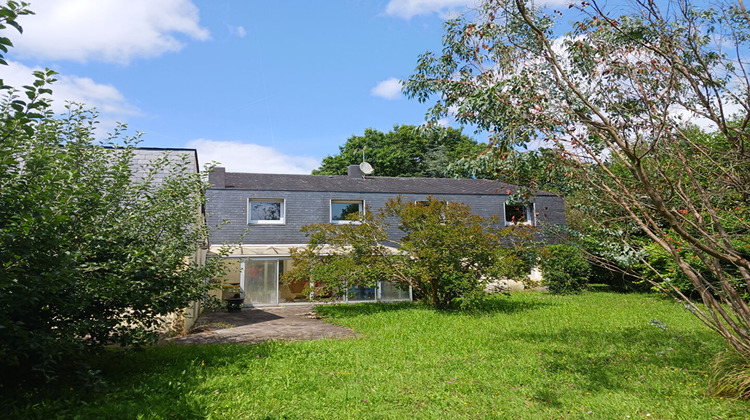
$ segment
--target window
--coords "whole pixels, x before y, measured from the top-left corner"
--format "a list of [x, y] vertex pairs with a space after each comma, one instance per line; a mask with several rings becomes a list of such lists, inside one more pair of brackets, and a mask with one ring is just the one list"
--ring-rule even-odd
[[362, 286], [352, 285], [347, 292], [347, 301], [375, 301], [376, 299], [377, 287], [366, 287]]
[[444, 206], [447, 205], [452, 202], [444, 199], [435, 197], [433, 196], [429, 196], [428, 199], [424, 200], [415, 200], [414, 203], [416, 206], [427, 207], [430, 205], [433, 200], [438, 201], [444, 205]]
[[[426, 208], [430, 207], [434, 203], [439, 203], [443, 206], [436, 209], [440, 211], [439, 218], [441, 225], [445, 225], [446, 221], [446, 214], [449, 204], [453, 202], [447, 200], [430, 196], [427, 200], [416, 200], [414, 203], [416, 207], [422, 207]], [[425, 212], [422, 217], [427, 218], [430, 211], [435, 210], [434, 208]]]
[[378, 300], [383, 301], [396, 301], [411, 300], [411, 296], [412, 290], [410, 286], [406, 287], [403, 287], [403, 284], [396, 284], [389, 281], [380, 281], [380, 294]]
[[534, 225], [534, 207], [533, 203], [525, 205], [521, 204], [513, 204], [505, 203], [505, 226], [518, 225]]
[[248, 224], [285, 224], [285, 208], [283, 199], [249, 199], [248, 218]]
[[354, 221], [350, 219], [352, 214], [363, 211], [363, 201], [354, 201], [332, 200], [331, 203], [331, 223], [350, 223]]

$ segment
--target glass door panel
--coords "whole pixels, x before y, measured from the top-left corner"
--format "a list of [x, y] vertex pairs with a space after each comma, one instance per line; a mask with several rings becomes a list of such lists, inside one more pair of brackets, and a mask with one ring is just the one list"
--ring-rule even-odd
[[348, 289], [347, 293], [347, 297], [349, 301], [375, 301], [376, 289], [375, 287], [353, 286]]
[[245, 277], [244, 281], [245, 297], [245, 302], [252, 304], [277, 304], [277, 283], [278, 275], [277, 270], [278, 264], [278, 260], [245, 260]]
[[[279, 299], [280, 303], [307, 302], [310, 300], [310, 280], [308, 279], [298, 281], [279, 285]], [[281, 269], [280, 276], [291, 269], [292, 265], [292, 260], [283, 260], [279, 261]]]
[[380, 300], [385, 301], [410, 300], [410, 294], [408, 289], [403, 289], [395, 284], [391, 282], [387, 281], [380, 281], [381, 289], [381, 293]]

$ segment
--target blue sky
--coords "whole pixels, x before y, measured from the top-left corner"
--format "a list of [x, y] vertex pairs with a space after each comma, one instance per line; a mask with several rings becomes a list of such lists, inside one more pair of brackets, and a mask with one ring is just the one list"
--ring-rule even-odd
[[130, 129], [145, 132], [142, 147], [196, 147], [203, 161], [216, 160], [234, 172], [310, 173], [325, 155], [335, 154], [348, 137], [362, 134], [367, 127], [387, 131], [395, 124], [422, 124], [428, 106], [401, 96], [397, 80], [409, 77], [421, 53], [441, 50], [442, 21], [448, 14], [465, 9], [473, 0], [346, 0], [332, 1], [148, 0], [30, 0], [36, 15], [21, 18], [24, 35], [10, 34], [16, 46], [7, 56], [11, 66], [1, 69], [5, 82], [17, 87], [26, 82], [32, 69], [48, 67], [60, 72], [59, 82], [53, 87], [58, 110], [69, 99], [98, 108], [104, 129], [111, 129], [116, 121], [127, 123]]
[[[231, 171], [278, 173], [307, 173], [318, 167], [323, 157], [338, 153], [338, 147], [353, 135], [362, 135], [368, 127], [388, 132], [394, 125], [423, 123], [429, 106], [401, 96], [398, 80], [409, 78], [421, 53], [441, 50], [442, 24], [446, 17], [468, 11], [479, 0], [282, 0], [28, 0], [36, 16], [22, 16], [23, 35], [8, 31], [15, 46], [6, 56], [10, 66], [0, 68], [0, 78], [13, 87], [31, 83], [31, 70], [48, 67], [61, 73], [54, 87], [55, 109], [62, 112], [66, 100], [84, 103], [100, 112], [101, 137], [119, 122], [127, 123], [131, 131], [145, 132], [141, 146], [154, 147], [197, 148], [202, 162], [217, 161]], [[561, 9], [569, 21], [576, 12], [566, 6], [570, 0], [540, 0], [536, 3]], [[629, 3], [616, 1], [606, 6], [618, 11]], [[486, 136], [465, 128], [464, 132], [483, 142]]]

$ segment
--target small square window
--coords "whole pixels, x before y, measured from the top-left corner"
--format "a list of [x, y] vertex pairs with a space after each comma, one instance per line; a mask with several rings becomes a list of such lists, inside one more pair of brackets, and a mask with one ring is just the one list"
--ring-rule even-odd
[[332, 200], [331, 203], [331, 223], [352, 223], [351, 215], [363, 211], [363, 201], [354, 201]]
[[534, 208], [533, 203], [528, 205], [518, 204], [511, 204], [505, 203], [505, 226], [518, 225], [534, 225]]
[[249, 199], [248, 218], [248, 224], [281, 224], [285, 223], [285, 208], [283, 199]]

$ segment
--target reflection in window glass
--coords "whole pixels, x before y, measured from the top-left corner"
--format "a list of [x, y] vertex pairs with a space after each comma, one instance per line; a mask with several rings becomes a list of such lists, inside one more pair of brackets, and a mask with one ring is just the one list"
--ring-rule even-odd
[[381, 294], [380, 299], [383, 301], [410, 300], [410, 294], [408, 288], [402, 288], [394, 283], [387, 281], [381, 281], [380, 284], [381, 290]]
[[533, 225], [533, 204], [526, 205], [518, 204], [509, 204], [505, 203], [505, 225]]
[[283, 200], [250, 200], [250, 223], [282, 223], [284, 218], [284, 211]]
[[347, 297], [349, 301], [374, 301], [376, 296], [376, 288], [374, 287], [353, 286], [348, 289], [347, 293]]
[[245, 279], [244, 283], [245, 295], [245, 303], [256, 304], [277, 304], [277, 260], [245, 260]]
[[338, 222], [351, 221], [350, 217], [351, 215], [362, 211], [362, 202], [360, 201], [352, 202], [354, 201], [331, 201], [331, 222]]
[[[287, 283], [279, 283], [279, 303], [306, 302], [310, 300], [310, 280], [308, 279]], [[280, 277], [286, 272], [290, 270], [292, 266], [292, 260], [280, 260]]]

